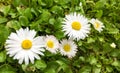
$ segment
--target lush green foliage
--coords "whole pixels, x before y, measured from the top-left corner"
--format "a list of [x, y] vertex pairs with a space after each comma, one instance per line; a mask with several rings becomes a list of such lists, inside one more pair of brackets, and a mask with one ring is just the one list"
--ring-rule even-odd
[[[120, 19], [120, 5], [119, 0], [0, 0], [0, 73], [24, 73], [22, 72], [29, 73], [119, 73], [120, 71]], [[100, 33], [94, 30], [94, 27], [91, 31], [90, 35], [86, 39], [78, 41], [79, 42], [75, 41], [78, 46], [78, 51], [75, 57], [71, 59], [69, 59], [66, 57], [64, 57], [59, 54], [54, 55], [46, 51], [45, 56], [41, 57], [41, 60], [37, 60], [36, 59], [35, 64], [31, 64], [27, 66], [18, 64], [18, 61], [13, 59], [7, 55], [4, 47], [5, 41], [11, 32], [13, 32], [18, 29], [22, 27], [30, 27], [30, 29], [34, 29], [37, 31], [37, 35], [44, 35], [48, 34], [55, 35], [57, 39], [62, 40], [60, 39], [67, 38], [64, 36], [64, 32], [62, 32], [61, 27], [62, 21], [66, 14], [70, 13], [72, 12], [76, 12], [81, 13], [90, 19], [93, 18], [97, 18], [103, 22], [105, 27], [104, 29], [105, 30]], [[116, 44], [116, 48], [112, 48], [109, 44], [114, 43]], [[79, 6], [80, 1], [82, 4], [82, 6]]]

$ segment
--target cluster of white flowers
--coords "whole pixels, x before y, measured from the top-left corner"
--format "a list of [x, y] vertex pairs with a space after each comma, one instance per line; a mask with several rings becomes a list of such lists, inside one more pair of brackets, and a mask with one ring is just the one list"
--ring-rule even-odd
[[7, 55], [8, 53], [11, 58], [12, 56], [14, 60], [15, 59], [19, 60], [19, 64], [22, 64], [24, 61], [26, 65], [29, 64], [30, 61], [33, 65], [35, 59], [40, 59], [40, 56], [44, 56], [44, 53], [42, 53], [46, 50], [45, 49], [54, 54], [56, 54], [59, 50], [61, 54], [64, 55], [68, 56], [70, 58], [74, 57], [76, 53], [77, 49], [76, 49], [77, 47], [73, 41], [71, 40], [66, 40], [66, 39], [61, 41], [59, 44], [59, 42], [56, 38], [56, 37], [52, 35], [40, 36], [34, 37], [36, 36], [36, 32], [33, 30], [29, 30], [28, 28], [24, 29], [20, 28], [22, 29], [17, 30], [16, 33], [11, 33], [9, 37], [8, 36], [8, 40], [6, 40], [6, 44], [5, 47], [7, 51]]
[[76, 40], [74, 39], [78, 40], [83, 39], [85, 39], [88, 35], [90, 32], [90, 28], [91, 30], [90, 25], [89, 23], [93, 24], [94, 28], [98, 31], [101, 32], [103, 30], [104, 26], [102, 22], [97, 19], [91, 18], [93, 19], [89, 20], [87, 18], [80, 14], [75, 13], [71, 13], [71, 14], [65, 16], [65, 18], [63, 24], [63, 30], [65, 33], [65, 35], [68, 35], [70, 39]]
[[[73, 14], [66, 15], [63, 22], [63, 30], [65, 33], [69, 38], [70, 39], [63, 39], [62, 41], [56, 40], [58, 39], [54, 36], [53, 35], [39, 36], [36, 37], [36, 31], [34, 30], [29, 30], [29, 28], [24, 29], [22, 28], [16, 31], [16, 33], [11, 33], [7, 40], [6, 39], [5, 47], [7, 51], [7, 55], [8, 53], [11, 58], [12, 56], [14, 60], [15, 59], [19, 60], [19, 63], [22, 64], [24, 62], [26, 65], [30, 63], [34, 63], [35, 58], [36, 59], [40, 59], [40, 56], [44, 56], [44, 51], [46, 50], [54, 54], [56, 54], [58, 52], [62, 53], [60, 54], [66, 56], [69, 58], [71, 58], [75, 56], [77, 52], [77, 46], [74, 41], [76, 39], [77, 41], [81, 39], [85, 39], [88, 35], [90, 32], [90, 25], [88, 19], [86, 18], [82, 15], [75, 13], [71, 13]], [[90, 22], [93, 24], [94, 28], [100, 32], [102, 31], [102, 28], [104, 28], [103, 23], [96, 19], [92, 19]]]

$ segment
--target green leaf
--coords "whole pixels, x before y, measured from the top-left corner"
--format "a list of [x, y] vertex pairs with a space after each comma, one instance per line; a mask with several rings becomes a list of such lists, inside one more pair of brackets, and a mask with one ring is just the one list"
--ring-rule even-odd
[[71, 1], [72, 0], [54, 0], [55, 3], [62, 5], [64, 5]]
[[110, 66], [106, 66], [107, 73], [108, 72], [112, 72], [113, 70], [114, 69]]
[[114, 66], [120, 66], [120, 61], [116, 60], [111, 64]]
[[42, 0], [46, 5], [47, 7], [51, 7], [53, 4], [53, 0]]
[[96, 16], [97, 18], [101, 18], [103, 14], [103, 12], [104, 11], [101, 10], [97, 11]]
[[89, 62], [91, 65], [95, 65], [97, 63], [97, 59], [93, 56], [90, 56], [89, 58]]
[[16, 73], [15, 70], [15, 68], [13, 68], [9, 65], [7, 64], [3, 64], [5, 65], [0, 66], [0, 73]]
[[105, 6], [106, 2], [106, 0], [101, 0], [97, 1], [97, 2], [95, 6], [96, 9], [103, 8]]
[[9, 4], [8, 6], [4, 6], [3, 12], [5, 16], [9, 13], [11, 7], [10, 6]]
[[93, 38], [87, 38], [87, 43], [91, 43], [95, 42], [95, 39]]
[[20, 24], [23, 26], [28, 26], [29, 24], [28, 25], [29, 22], [27, 18], [28, 17], [22, 16], [20, 16], [19, 19]]
[[47, 22], [49, 19], [51, 15], [51, 13], [46, 10], [44, 10], [41, 15], [41, 20]]
[[0, 62], [4, 62], [6, 59], [6, 55], [5, 51], [1, 51], [0, 54]]
[[99, 67], [93, 67], [93, 73], [100, 73], [101, 72], [101, 68]]
[[8, 28], [4, 27], [6, 26], [0, 25], [0, 43], [4, 43], [7, 38], [9, 34], [9, 32]]
[[19, 22], [15, 20], [14, 20], [7, 22], [7, 25], [6, 26], [10, 28], [15, 28], [13, 29], [17, 30], [21, 28], [21, 26]]
[[118, 34], [119, 33], [119, 29], [115, 28], [105, 28], [107, 29], [109, 34]]
[[0, 17], [0, 24], [8, 21], [8, 19], [3, 17]]
[[26, 10], [25, 8], [24, 15], [24, 16], [31, 20], [33, 16], [32, 17], [31, 10], [32, 9], [28, 8]]
[[20, 0], [13, 0], [12, 3], [14, 6], [14, 7], [18, 7], [20, 4], [21, 3]]
[[60, 31], [56, 31], [58, 32], [55, 32], [55, 35], [58, 40], [62, 39], [64, 36], [64, 32]]
[[54, 14], [62, 14], [63, 12], [62, 8], [59, 6], [53, 6], [51, 10]]
[[54, 71], [56, 70], [52, 68], [48, 68], [45, 72], [46, 73], [57, 73]]
[[91, 71], [91, 67], [89, 66], [83, 66], [79, 71], [78, 73], [90, 73]]
[[35, 67], [38, 69], [42, 69], [42, 70], [46, 68], [47, 67], [46, 63], [42, 60], [37, 60], [35, 63]]

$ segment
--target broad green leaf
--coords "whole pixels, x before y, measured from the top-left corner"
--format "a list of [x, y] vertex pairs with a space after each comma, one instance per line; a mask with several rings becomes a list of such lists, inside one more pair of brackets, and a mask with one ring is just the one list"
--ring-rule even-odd
[[120, 61], [116, 60], [111, 64], [114, 66], [119, 66], [120, 68]]
[[[10, 5], [6, 6], [4, 6], [0, 7], [0, 11], [2, 11], [4, 14], [6, 16], [10, 10]], [[3, 9], [1, 9], [1, 8], [2, 8]]]
[[[9, 32], [8, 28], [4, 27], [6, 26], [0, 25], [0, 43], [3, 43], [4, 46], [4, 43], [7, 38], [9, 34]], [[3, 47], [2, 46], [2, 48], [3, 48]]]
[[93, 71], [92, 69], [93, 73], [100, 73], [101, 72], [101, 68], [97, 67], [93, 67]]
[[46, 6], [46, 3], [41, 0], [38, 0], [39, 5], [44, 6]]
[[41, 15], [41, 20], [47, 22], [49, 19], [51, 15], [51, 13], [49, 11], [45, 10], [44, 10]]
[[51, 10], [54, 14], [62, 14], [63, 12], [62, 8], [59, 6], [53, 6]]
[[14, 6], [15, 7], [19, 6], [21, 2], [19, 1], [21, 0], [13, 0], [12, 3]]
[[0, 62], [4, 62], [6, 59], [6, 55], [5, 51], [1, 51], [0, 54]]
[[[71, 1], [72, 0], [54, 0], [55, 3], [62, 5], [64, 5]], [[77, 1], [78, 0], [76, 0], [76, 1]]]
[[53, 4], [53, 0], [42, 0], [46, 5], [47, 7], [51, 7]]
[[38, 69], [42, 69], [42, 70], [46, 68], [47, 67], [46, 63], [42, 60], [37, 60], [35, 63], [35, 67]]
[[105, 6], [106, 2], [106, 0], [101, 0], [97, 1], [97, 2], [95, 6], [96, 9], [103, 8]]
[[90, 73], [91, 71], [91, 67], [89, 66], [83, 66], [79, 71], [78, 73]]
[[24, 16], [28, 18], [30, 20], [31, 20], [33, 16], [32, 17], [31, 10], [32, 9], [28, 8], [26, 10], [25, 8], [24, 15]]
[[62, 31], [59, 31], [55, 32], [55, 35], [57, 39], [62, 39], [64, 37], [64, 33]]
[[0, 68], [0, 73], [17, 73], [15, 72], [16, 68], [14, 68], [7, 64], [3, 64], [5, 65], [1, 65]]
[[91, 43], [95, 42], [95, 39], [93, 38], [87, 38], [87, 43]]
[[112, 66], [106, 66], [106, 70], [109, 72], [112, 72], [113, 70]]
[[47, 68], [49, 69], [45, 70], [45, 73], [56, 73], [54, 69], [52, 68]]
[[103, 11], [102, 10], [98, 10], [96, 14], [97, 19], [98, 18], [101, 18], [103, 14]]
[[0, 24], [8, 21], [8, 19], [3, 17], [0, 17]]
[[21, 27], [20, 23], [18, 21], [14, 20], [12, 21], [7, 22], [7, 25], [6, 26], [10, 28], [14, 28], [16, 30], [20, 29]]
[[97, 62], [97, 61], [96, 57], [92, 56], [89, 57], [89, 62], [91, 65], [95, 65]]
[[27, 18], [28, 17], [22, 16], [20, 16], [19, 19], [20, 24], [23, 26], [28, 26], [29, 24], [28, 25], [29, 22]]
[[109, 34], [118, 34], [119, 33], [119, 29], [115, 28], [107, 28]]

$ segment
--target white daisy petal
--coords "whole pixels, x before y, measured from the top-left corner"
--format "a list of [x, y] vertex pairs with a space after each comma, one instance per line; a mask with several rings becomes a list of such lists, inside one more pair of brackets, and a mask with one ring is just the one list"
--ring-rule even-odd
[[23, 62], [23, 60], [26, 65], [30, 63], [30, 62], [33, 63], [34, 63], [35, 58], [36, 59], [40, 59], [39, 55], [43, 55], [41, 56], [45, 55], [42, 53], [46, 50], [42, 47], [44, 47], [43, 38], [42, 39], [39, 35], [39, 37], [35, 37], [36, 33], [34, 30], [29, 30], [29, 28], [23, 29], [22, 28], [18, 30], [17, 29], [16, 33], [11, 33], [7, 40], [6, 41], [5, 46], [7, 53], [11, 58], [13, 55], [13, 59], [17, 59], [19, 64], [22, 64]]
[[30, 64], [29, 63], [29, 59], [28, 55], [25, 55], [24, 60], [26, 65]]
[[23, 63], [24, 58], [22, 57], [20, 58], [18, 63], [21, 64]]
[[34, 38], [33, 41], [33, 45], [43, 47], [45, 46], [44, 42], [45, 43], [43, 36], [39, 37], [41, 36]]
[[28, 55], [30, 60], [33, 65], [34, 62], [34, 57], [33, 52], [29, 51], [29, 54]]
[[71, 13], [73, 14], [66, 15], [64, 20], [65, 21], [61, 23], [63, 23], [62, 27], [63, 25], [63, 30], [65, 33], [66, 36], [67, 34], [70, 38], [77, 39], [78, 40], [83, 39], [88, 36], [89, 32], [90, 34], [89, 30], [90, 32], [90, 25], [88, 24], [88, 20], [83, 16], [79, 14], [75, 13]]

